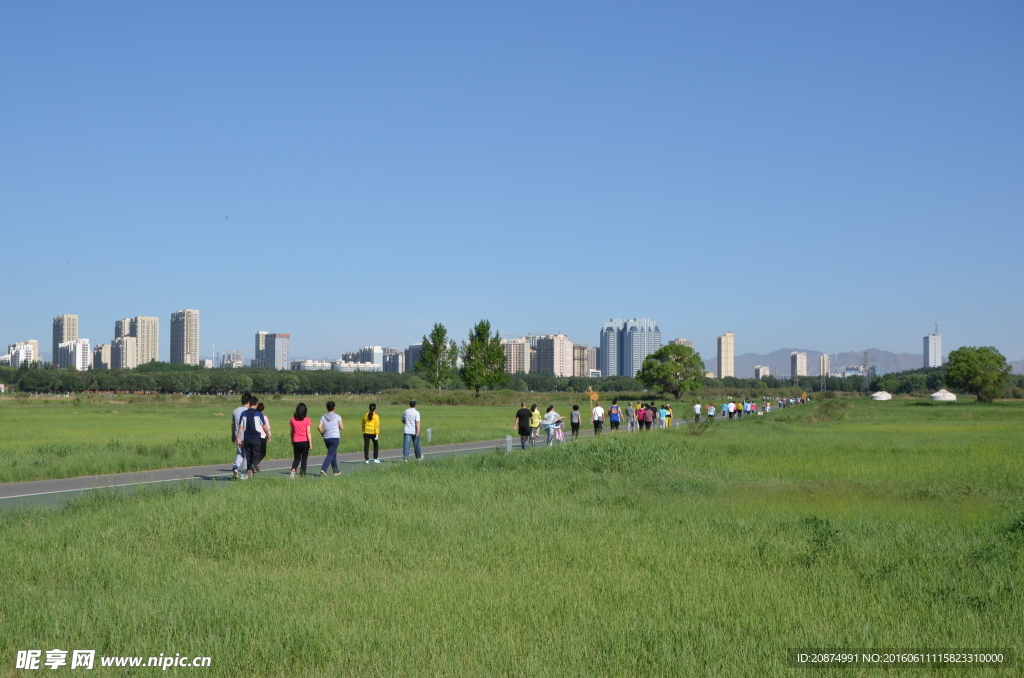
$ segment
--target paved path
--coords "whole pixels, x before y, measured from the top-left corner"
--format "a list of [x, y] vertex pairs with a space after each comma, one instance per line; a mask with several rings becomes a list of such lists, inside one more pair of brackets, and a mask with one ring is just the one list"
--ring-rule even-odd
[[[142, 471], [104, 475], [0, 484], [0, 501], [31, 498], [64, 493], [75, 493], [89, 490], [188, 480], [221, 480], [231, 477], [233, 458], [223, 464]], [[421, 447], [424, 456], [447, 456], [458, 453], [505, 448], [507, 441], [503, 438], [491, 440]], [[266, 460], [260, 464], [263, 471], [289, 471], [292, 459]], [[364, 460], [362, 452], [338, 454], [339, 464], [352, 465], [361, 465]], [[317, 475], [326, 456], [309, 456], [307, 471], [310, 475]], [[393, 462], [402, 459], [402, 449], [380, 450], [379, 459]], [[518, 447], [518, 436], [513, 436], [513, 445]], [[539, 446], [544, 444], [543, 436], [538, 442]], [[582, 435], [593, 435], [591, 430]], [[414, 458], [410, 449], [410, 458]]]

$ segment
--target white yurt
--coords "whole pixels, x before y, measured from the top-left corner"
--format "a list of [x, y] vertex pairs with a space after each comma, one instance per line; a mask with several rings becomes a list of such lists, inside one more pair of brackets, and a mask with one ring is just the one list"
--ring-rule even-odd
[[956, 401], [957, 399], [956, 395], [950, 392], [945, 389], [941, 389], [931, 395], [931, 400], [936, 401]]
[[871, 399], [875, 401], [887, 401], [893, 399], [890, 393], [883, 391], [879, 391], [871, 395]]

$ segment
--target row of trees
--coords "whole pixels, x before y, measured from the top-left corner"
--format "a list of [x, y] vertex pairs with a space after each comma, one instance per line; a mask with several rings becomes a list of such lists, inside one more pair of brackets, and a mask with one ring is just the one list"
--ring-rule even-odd
[[[947, 365], [941, 368], [916, 370], [886, 375], [872, 379], [870, 383], [863, 377], [835, 378], [805, 377], [798, 378], [798, 384], [808, 391], [830, 390], [837, 391], [883, 390], [893, 393], [903, 393], [917, 395], [938, 390], [946, 386], [974, 395], [983, 403], [1002, 397], [1024, 397], [1024, 376], [1011, 375], [1011, 368], [1002, 354], [993, 347], [962, 347], [950, 353]], [[792, 384], [769, 377], [762, 380], [740, 380], [729, 378], [720, 381], [704, 378], [704, 365], [698, 353], [685, 346], [667, 345], [646, 358], [636, 378], [649, 389], [673, 394], [679, 400], [685, 392], [697, 391], [710, 386], [733, 387], [761, 390], [784, 387]]]

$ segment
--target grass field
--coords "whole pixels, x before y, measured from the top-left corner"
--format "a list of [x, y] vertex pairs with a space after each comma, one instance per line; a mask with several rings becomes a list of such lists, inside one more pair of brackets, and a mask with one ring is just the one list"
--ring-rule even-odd
[[[14, 649], [95, 649], [99, 655], [209, 655], [213, 663], [203, 676], [567, 675], [790, 676], [786, 648], [1019, 648], [1024, 632], [1024, 478], [1021, 473], [1023, 406], [1005, 403], [982, 406], [856, 400], [812, 405], [717, 426], [700, 438], [679, 430], [601, 438], [559, 447], [374, 468], [333, 479], [259, 478], [209, 489], [180, 486], [125, 495], [99, 491], [61, 507], [0, 512], [0, 569], [6, 580], [0, 603], [0, 643], [8, 649], [0, 673], [13, 671]], [[877, 675], [878, 669], [817, 670], [814, 675]], [[976, 675], [972, 670], [953, 668], [941, 675]]]
[[[0, 399], [0, 483], [232, 462], [234, 454], [230, 436], [230, 413], [238, 404], [236, 399], [197, 396], [192, 398], [155, 396], [123, 397], [94, 396], [77, 399]], [[438, 406], [426, 404], [420, 407], [424, 432], [431, 427], [434, 445], [500, 438], [510, 433], [516, 406]], [[287, 424], [298, 402], [306, 402], [315, 427], [328, 399], [335, 400], [346, 427], [339, 452], [362, 451], [361, 419], [371, 398], [365, 397], [319, 396], [265, 401], [275, 438], [268, 449], [268, 459], [293, 458]], [[377, 410], [382, 419], [381, 449], [402, 447], [401, 414], [408, 405], [381, 401]], [[528, 394], [546, 399], [537, 403], [542, 408], [554, 403], [565, 414], [571, 407], [570, 394]], [[322, 445], [313, 454], [325, 454]]]

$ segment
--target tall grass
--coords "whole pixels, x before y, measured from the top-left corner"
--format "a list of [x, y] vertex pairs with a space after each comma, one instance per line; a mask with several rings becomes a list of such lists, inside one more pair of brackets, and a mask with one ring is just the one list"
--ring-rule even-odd
[[[714, 436], [691, 437], [680, 431], [611, 436], [550, 448], [396, 465], [325, 480], [264, 477], [211, 489], [179, 487], [120, 494], [94, 493], [59, 508], [0, 513], [0, 568], [7, 582], [0, 604], [0, 641], [6, 648], [89, 648], [104, 654], [194, 654], [214, 657], [207, 675], [637, 675], [782, 676], [789, 647], [1016, 647], [1024, 631], [1020, 567], [1024, 559], [1024, 495], [1018, 470], [1020, 408], [962, 410], [880, 409], [858, 403], [837, 420], [816, 419], [813, 408], [789, 413], [778, 423], [758, 418], [719, 425]], [[869, 675], [853, 668], [835, 675]]]

